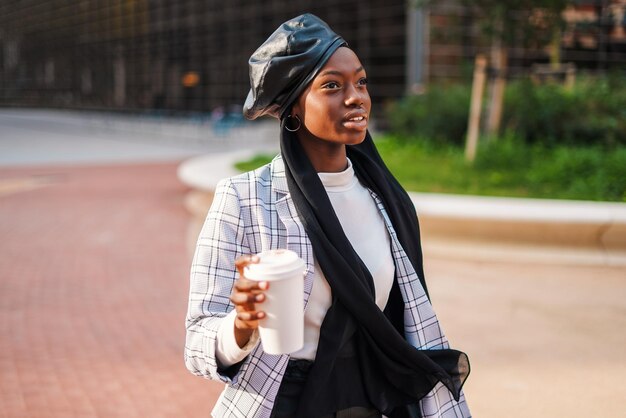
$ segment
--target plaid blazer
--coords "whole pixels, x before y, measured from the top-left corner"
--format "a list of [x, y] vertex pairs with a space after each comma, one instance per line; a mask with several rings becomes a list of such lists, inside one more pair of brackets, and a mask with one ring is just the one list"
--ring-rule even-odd
[[[299, 219], [289, 193], [282, 159], [279, 154], [271, 163], [253, 171], [220, 181], [215, 192], [214, 200], [199, 236], [191, 270], [189, 303], [186, 325], [185, 364], [193, 374], [224, 382], [226, 386], [212, 412], [212, 417], [266, 418], [270, 415], [290, 355], [271, 355], [264, 352], [260, 343], [241, 363], [226, 370], [218, 369], [215, 356], [216, 336], [221, 319], [235, 307], [229, 299], [237, 274], [233, 261], [241, 255], [258, 253], [270, 249], [287, 248], [299, 254], [306, 264], [304, 295], [305, 307], [311, 291], [314, 277], [314, 258], [311, 244]], [[396, 275], [405, 305], [404, 311], [405, 337], [409, 343], [420, 349], [448, 348], [448, 343], [416, 274], [399, 242], [380, 199], [370, 191], [383, 217], [391, 239]], [[419, 402], [424, 418], [447, 417], [471, 417], [463, 395], [459, 402], [454, 401], [448, 389], [439, 382], [430, 393]]]

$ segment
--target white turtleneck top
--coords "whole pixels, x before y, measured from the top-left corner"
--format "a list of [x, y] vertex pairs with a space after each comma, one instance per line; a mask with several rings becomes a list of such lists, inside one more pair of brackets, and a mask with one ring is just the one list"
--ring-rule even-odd
[[[361, 185], [355, 175], [350, 160], [345, 171], [337, 173], [318, 173], [344, 232], [355, 250], [370, 272], [374, 280], [376, 305], [382, 310], [386, 305], [393, 282], [395, 269], [390, 247], [390, 240], [383, 217], [368, 189]], [[290, 357], [315, 360], [321, 325], [332, 302], [331, 289], [316, 260], [313, 285], [304, 314], [304, 344], [302, 349], [290, 355]], [[258, 330], [254, 333], [249, 343], [241, 349], [237, 344], [234, 337], [234, 325], [236, 313], [233, 309], [223, 320], [218, 332], [216, 350], [217, 360], [220, 366], [227, 367], [244, 359], [258, 343]]]

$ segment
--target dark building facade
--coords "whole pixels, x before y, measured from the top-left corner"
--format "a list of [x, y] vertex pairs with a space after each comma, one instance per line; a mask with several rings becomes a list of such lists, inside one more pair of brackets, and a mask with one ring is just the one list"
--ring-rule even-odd
[[[561, 63], [572, 63], [579, 72], [598, 74], [613, 72], [623, 74], [626, 69], [626, 0], [571, 0], [561, 15], [564, 21], [560, 33], [559, 52]], [[472, 74], [472, 65], [476, 54], [482, 53], [488, 56], [492, 40], [482, 30], [487, 22], [481, 18], [479, 11], [469, 6], [470, 1], [450, 0], [439, 0], [432, 3], [428, 10], [426, 51], [428, 80], [466, 78]], [[532, 71], [533, 64], [548, 63], [550, 54], [545, 38], [552, 35], [539, 24], [533, 27], [532, 34], [524, 32], [525, 25], [517, 25], [516, 30], [506, 29], [514, 40], [508, 49], [508, 77], [527, 77]], [[510, 8], [507, 13], [512, 20], [531, 22], [541, 15], [541, 9], [514, 10]], [[543, 42], [538, 42], [536, 38], [544, 36]]]
[[0, 106], [33, 106], [120, 110], [141, 110], [152, 109], [169, 111], [206, 112], [219, 107], [241, 107], [248, 90], [247, 58], [281, 22], [307, 11], [318, 15], [346, 39], [357, 52], [369, 73], [373, 100], [377, 102], [401, 96], [405, 92], [406, 42], [406, 2], [402, 0], [335, 1], [331, 0], [274, 0], [261, 2], [240, 0], [219, 1], [211, 0], [4, 0], [0, 5]]
[[[428, 80], [468, 78], [475, 54], [488, 52], [489, 42], [481, 33], [475, 11], [459, 0], [433, 1], [426, 12], [415, 9], [415, 0], [263, 0], [3, 0], [0, 4], [0, 106], [19, 106], [167, 112], [209, 112], [221, 107], [227, 112], [240, 109], [248, 90], [247, 59], [280, 23], [306, 11], [319, 15], [348, 41], [367, 69], [376, 113], [382, 113], [379, 105], [421, 88]], [[621, 0], [573, 1], [564, 14], [567, 22], [561, 45], [563, 62], [573, 62], [578, 68], [602, 72], [626, 68], [626, 0]], [[526, 45], [521, 32], [517, 45], [509, 50], [509, 76], [526, 76], [535, 62], [548, 62], [548, 53], [542, 45]], [[532, 11], [513, 12], [522, 19], [530, 19]]]

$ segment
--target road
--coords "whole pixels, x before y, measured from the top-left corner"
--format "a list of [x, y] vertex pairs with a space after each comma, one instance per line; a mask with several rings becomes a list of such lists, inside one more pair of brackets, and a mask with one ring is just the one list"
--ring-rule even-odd
[[73, 111], [0, 109], [0, 166], [82, 164], [149, 161], [156, 162], [177, 161], [190, 156], [245, 148], [252, 149], [278, 149], [277, 124], [272, 121], [266, 121], [242, 124], [229, 128], [224, 125], [218, 131], [206, 119], [170, 118], [146, 115], [140, 116]]

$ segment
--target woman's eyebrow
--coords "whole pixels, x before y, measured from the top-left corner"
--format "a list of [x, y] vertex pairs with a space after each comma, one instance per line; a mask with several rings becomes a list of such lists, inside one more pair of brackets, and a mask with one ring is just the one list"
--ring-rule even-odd
[[[327, 70], [320, 73], [320, 76], [333, 75], [337, 75], [339, 76], [343, 75], [342, 72], [335, 70]], [[355, 70], [355, 74], [360, 72], [364, 70], [364, 68], [365, 67], [361, 66]]]

